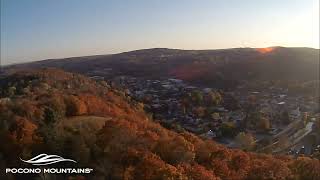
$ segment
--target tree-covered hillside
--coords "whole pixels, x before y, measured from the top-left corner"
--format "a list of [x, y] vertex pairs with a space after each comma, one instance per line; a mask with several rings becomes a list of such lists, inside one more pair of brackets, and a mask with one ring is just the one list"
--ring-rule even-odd
[[[206, 140], [184, 131], [178, 133], [164, 128], [153, 120], [144, 112], [142, 104], [132, 100], [127, 94], [112, 87], [103, 81], [99, 82], [94, 81], [81, 75], [70, 73], [55, 69], [45, 69], [20, 72], [0, 78], [0, 165], [1, 169], [8, 167], [29, 167], [18, 158], [29, 159], [41, 153], [56, 154], [76, 160], [78, 164], [57, 164], [57, 166], [90, 167], [95, 171], [91, 174], [75, 175], [71, 174], [57, 175], [50, 175], [46, 178], [72, 179], [155, 180], [165, 179], [170, 180], [246, 180], [277, 179], [304, 180], [315, 180], [320, 179], [320, 160], [303, 157], [296, 159], [286, 156], [275, 156], [263, 154], [256, 154], [234, 149], [229, 149], [210, 140]], [[5, 174], [7, 179], [35, 179], [40, 177], [27, 175], [19, 176]]]

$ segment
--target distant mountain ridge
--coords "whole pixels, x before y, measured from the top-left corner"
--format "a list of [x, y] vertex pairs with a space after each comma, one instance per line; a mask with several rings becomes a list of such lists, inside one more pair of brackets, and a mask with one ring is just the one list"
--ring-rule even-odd
[[126, 75], [141, 77], [158, 78], [162, 78], [173, 77], [196, 83], [212, 86], [220, 86], [225, 82], [233, 81], [236, 85], [238, 81], [247, 80], [288, 80], [293, 81], [297, 80], [306, 81], [315, 80], [319, 79], [319, 49], [302, 48], [270, 47], [268, 48], [239, 48], [211, 50], [186, 50], [159, 48], [136, 50], [117, 54], [67, 58], [63, 59], [54, 59], [14, 65], [6, 67], [7, 70], [11, 70], [37, 68], [50, 67], [61, 68], [68, 71], [82, 73], [86, 74], [93, 71], [107, 69], [112, 69], [111, 76]]

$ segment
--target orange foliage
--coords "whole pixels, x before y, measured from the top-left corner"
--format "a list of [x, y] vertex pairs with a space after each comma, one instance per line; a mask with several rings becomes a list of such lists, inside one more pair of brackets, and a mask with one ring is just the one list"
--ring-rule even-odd
[[84, 115], [88, 113], [87, 105], [80, 99], [78, 97], [74, 96], [68, 96], [65, 101], [66, 101], [66, 115], [69, 116], [75, 116]]
[[[0, 104], [0, 118], [9, 119], [10, 126], [9, 131], [0, 129], [0, 140], [5, 141], [5, 145], [0, 147], [1, 151], [8, 162], [12, 162], [11, 159], [21, 155], [25, 147], [18, 145], [41, 144], [34, 140], [37, 139], [36, 131], [39, 125], [43, 124], [44, 119], [43, 114], [46, 107], [52, 110], [50, 115], [54, 116], [58, 113], [59, 121], [69, 120], [67, 116], [91, 115], [109, 118], [102, 129], [98, 131], [90, 141], [83, 144], [91, 156], [90, 161], [86, 166], [95, 168], [96, 173], [110, 179], [140, 180], [147, 179], [213, 180], [224, 179], [232, 180], [255, 179], [320, 179], [320, 167], [319, 160], [307, 158], [300, 158], [296, 160], [289, 157], [280, 157], [243, 152], [239, 150], [232, 150], [209, 140], [203, 140], [191, 133], [185, 132], [179, 133], [171, 131], [148, 119], [142, 109], [137, 107], [135, 102], [128, 102], [118, 90], [103, 87], [92, 81], [79, 75], [53, 70], [27, 73], [25, 74], [39, 77], [33, 83], [35, 88], [31, 89], [30, 96], [25, 94], [8, 104]], [[70, 149], [67, 144], [61, 151], [63, 152]], [[42, 87], [51, 88], [50, 92], [45, 91]], [[48, 86], [41, 86], [40, 82], [48, 84]], [[81, 133], [77, 136], [86, 136]]]
[[189, 164], [182, 164], [178, 166], [178, 169], [182, 171], [188, 178], [188, 179], [199, 180], [220, 180], [220, 178], [215, 176], [214, 172], [212, 170], [208, 170], [204, 167], [198, 164], [191, 165]]
[[37, 126], [35, 124], [28, 120], [24, 118], [20, 117], [16, 117], [11, 127], [9, 128], [10, 134], [15, 141], [20, 143], [21, 144], [32, 144], [34, 141], [35, 131], [37, 128]]
[[305, 157], [298, 158], [296, 162], [295, 160], [291, 166], [293, 170], [293, 174], [294, 172], [297, 178], [301, 179], [311, 180], [316, 179], [320, 179], [320, 161], [316, 159], [313, 159]]

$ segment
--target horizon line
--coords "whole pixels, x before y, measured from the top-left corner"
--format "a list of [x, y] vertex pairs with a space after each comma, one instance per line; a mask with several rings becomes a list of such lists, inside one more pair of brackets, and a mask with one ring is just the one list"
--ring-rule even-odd
[[97, 54], [77, 56], [72, 56], [52, 58], [41, 59], [21, 62], [5, 64], [2, 64], [3, 61], [2, 61], [0, 57], [0, 67], [4, 67], [18, 65], [26, 64], [44, 61], [53, 60], [60, 60], [76, 58], [81, 58], [99, 56], [104, 56], [121, 54], [126, 53], [143, 50], [162, 49], [174, 50], [189, 51], [210, 51], [219, 50], [238, 49], [255, 49], [274, 48], [305, 48], [309, 49], [320, 50], [320, 48], [311, 47], [303, 46], [268, 46], [266, 47], [234, 47], [226, 48], [206, 49], [192, 49], [176, 48], [156, 47], [146, 48], [136, 49], [125, 51], [117, 52], [113, 53]]

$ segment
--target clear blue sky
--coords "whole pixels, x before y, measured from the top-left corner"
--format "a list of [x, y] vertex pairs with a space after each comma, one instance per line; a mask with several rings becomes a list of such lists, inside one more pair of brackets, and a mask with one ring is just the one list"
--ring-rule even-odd
[[268, 0], [262, 1], [250, 0], [125, 0], [1, 0], [1, 59], [3, 64], [9, 64], [43, 59], [100, 54], [106, 54], [145, 48], [161, 47], [187, 49], [210, 49], [240, 47], [296, 46], [302, 46], [319, 48], [319, 0]]

